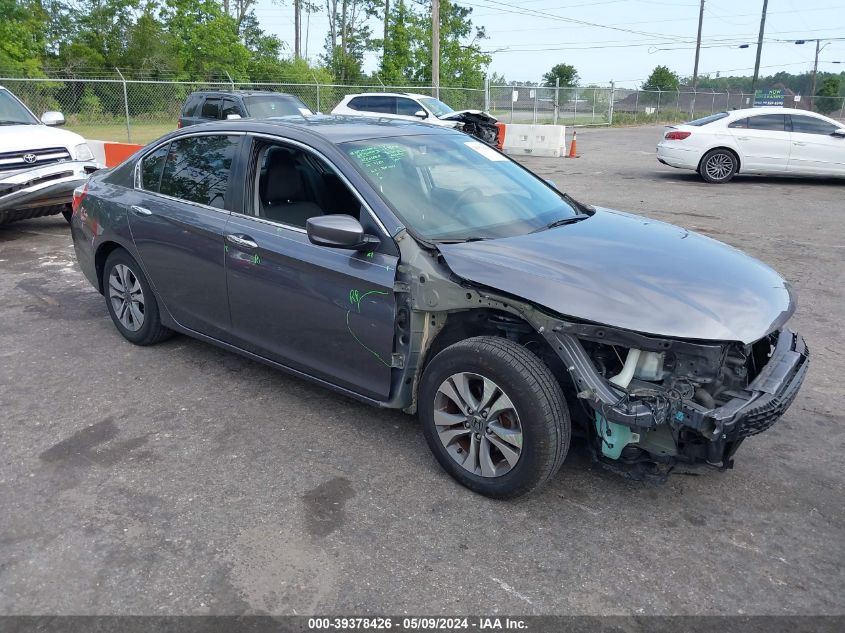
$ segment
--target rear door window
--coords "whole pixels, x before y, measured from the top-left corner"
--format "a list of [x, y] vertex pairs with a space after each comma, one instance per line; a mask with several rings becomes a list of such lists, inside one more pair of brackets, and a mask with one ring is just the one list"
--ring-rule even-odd
[[396, 98], [389, 96], [373, 95], [368, 97], [367, 108], [368, 111], [386, 114], [396, 114]]
[[217, 208], [223, 208], [233, 161], [241, 140], [241, 136], [229, 135], [209, 135], [177, 139], [170, 143], [161, 178], [159, 192], [164, 195]]
[[822, 135], [830, 135], [838, 128], [835, 125], [821, 119], [802, 115], [791, 115], [792, 127], [792, 132], [800, 133]]
[[185, 117], [191, 117], [196, 116], [197, 111], [202, 99], [201, 95], [194, 94], [190, 96], [184, 108], [182, 115]]
[[752, 116], [748, 118], [748, 129], [772, 131], [786, 131], [786, 115], [780, 114], [770, 114], [766, 115]]
[[207, 98], [203, 104], [200, 114], [201, 118], [212, 119], [218, 119], [219, 117], [220, 106], [221, 100], [218, 98]]
[[367, 97], [355, 97], [348, 102], [348, 107], [354, 110], [363, 111], [367, 111]]
[[222, 103], [222, 108], [220, 117], [222, 120], [226, 120], [228, 115], [231, 114], [242, 116], [240, 108], [237, 103], [233, 100], [229, 99], [224, 99]]
[[141, 162], [141, 188], [148, 191], [158, 192], [163, 168], [167, 155], [169, 144], [166, 144], [144, 157]]

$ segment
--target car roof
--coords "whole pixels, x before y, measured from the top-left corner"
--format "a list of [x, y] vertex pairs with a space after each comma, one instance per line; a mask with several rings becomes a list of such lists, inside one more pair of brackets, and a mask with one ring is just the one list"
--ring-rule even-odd
[[279, 92], [268, 90], [239, 90], [217, 89], [205, 89], [195, 91], [191, 94], [210, 95], [214, 95], [218, 94], [223, 95], [246, 96], [268, 96], [268, 95], [284, 97], [299, 98], [294, 95], [287, 93]]
[[230, 130], [275, 134], [283, 133], [285, 129], [304, 130], [311, 134], [322, 138], [333, 144], [359, 140], [417, 135], [463, 134], [452, 129], [413, 121], [373, 117], [334, 115], [313, 115], [311, 116], [291, 116], [263, 119], [240, 119], [225, 121], [216, 121], [184, 128], [179, 132], [219, 130], [223, 132]]
[[360, 93], [347, 95], [348, 98], [363, 96], [387, 96], [406, 97], [418, 99], [423, 98], [431, 98], [431, 95], [427, 95], [404, 92], [368, 92], [366, 93]]
[[807, 115], [818, 118], [826, 118], [821, 115], [811, 111], [795, 108], [789, 108], [781, 106], [766, 106], [764, 107], [757, 107], [740, 109], [728, 111], [728, 114], [733, 117], [741, 117], [766, 114], [792, 114]]

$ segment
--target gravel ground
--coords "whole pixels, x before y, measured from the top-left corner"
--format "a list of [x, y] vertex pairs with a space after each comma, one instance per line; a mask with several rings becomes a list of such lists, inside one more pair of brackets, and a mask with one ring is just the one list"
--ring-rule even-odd
[[695, 175], [659, 165], [653, 155], [660, 128], [579, 130], [579, 160], [525, 158], [526, 164], [580, 199], [676, 223], [734, 245], [772, 265], [794, 284], [800, 306], [791, 324], [804, 334], [814, 355], [810, 374], [796, 402], [778, 425], [740, 448], [734, 471], [672, 476], [663, 486], [628, 481], [592, 465], [583, 445], [575, 444], [560, 474], [538, 494], [512, 502], [492, 502], [458, 486], [436, 466], [413, 417], [373, 409], [250, 361], [181, 336], [149, 349], [125, 343], [110, 323], [103, 301], [77, 270], [67, 227], [60, 216], [0, 227], [0, 614], [307, 614], [311, 613], [574, 614], [844, 614], [843, 443], [845, 248], [843, 182], [739, 177], [725, 186], [706, 185]]

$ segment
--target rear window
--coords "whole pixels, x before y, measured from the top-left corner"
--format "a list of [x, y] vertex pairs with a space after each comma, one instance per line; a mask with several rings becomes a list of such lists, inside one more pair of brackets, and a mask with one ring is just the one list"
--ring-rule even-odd
[[276, 117], [314, 114], [302, 102], [297, 99], [288, 96], [262, 95], [243, 97], [244, 104], [248, 112], [248, 117], [259, 119]]
[[686, 123], [686, 125], [699, 126], [703, 126], [713, 122], [724, 118], [728, 116], [728, 112], [722, 112], [714, 114], [708, 116], [691, 121]]

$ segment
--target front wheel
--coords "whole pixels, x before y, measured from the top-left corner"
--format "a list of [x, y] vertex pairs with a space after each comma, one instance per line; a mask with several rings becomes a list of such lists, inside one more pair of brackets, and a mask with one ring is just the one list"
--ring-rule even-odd
[[108, 256], [103, 271], [102, 283], [108, 310], [114, 324], [123, 337], [136, 345], [152, 345], [172, 336], [172, 331], [161, 324], [160, 316], [155, 296], [140, 267], [128, 252], [122, 249], [116, 249]]
[[526, 493], [542, 485], [558, 471], [568, 450], [571, 424], [568, 410], [560, 388], [550, 370], [539, 358], [522, 346], [506, 339], [491, 337], [475, 337], [455, 344], [442, 351], [430, 362], [423, 375], [419, 392], [419, 415], [426, 440], [439, 463], [455, 479], [475, 492], [494, 498], [512, 498]]
[[702, 159], [699, 168], [699, 172], [701, 176], [706, 182], [716, 184], [725, 183], [732, 179], [736, 172], [738, 167], [738, 162], [735, 155], [729, 150], [717, 148], [706, 153]]

